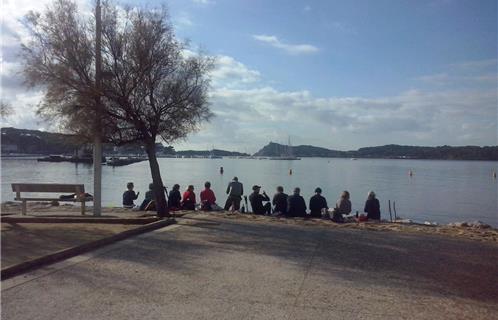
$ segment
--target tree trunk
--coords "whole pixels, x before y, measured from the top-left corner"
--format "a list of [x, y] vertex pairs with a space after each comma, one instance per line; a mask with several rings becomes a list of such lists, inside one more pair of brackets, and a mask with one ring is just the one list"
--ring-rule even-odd
[[157, 159], [155, 145], [155, 141], [148, 141], [146, 144], [146, 151], [149, 159], [149, 163], [151, 171], [152, 179], [154, 187], [154, 192], [156, 203], [156, 209], [158, 217], [165, 217], [169, 216], [169, 212], [165, 195], [164, 188]]

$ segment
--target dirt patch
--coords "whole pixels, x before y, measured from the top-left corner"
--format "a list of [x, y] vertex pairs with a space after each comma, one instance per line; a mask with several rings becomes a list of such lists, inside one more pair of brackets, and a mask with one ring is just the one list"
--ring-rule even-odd
[[135, 225], [105, 224], [90, 224], [80, 223], [76, 224], [66, 223], [58, 223], [54, 224], [48, 223], [5, 223], [1, 222], [1, 259], [3, 268], [40, 257], [54, 252], [111, 236], [118, 233], [138, 227]]

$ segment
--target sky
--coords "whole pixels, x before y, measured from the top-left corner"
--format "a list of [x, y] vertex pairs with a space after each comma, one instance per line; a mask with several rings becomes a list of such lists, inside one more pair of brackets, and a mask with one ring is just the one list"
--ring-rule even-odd
[[[178, 38], [190, 41], [191, 50], [201, 50], [216, 58], [216, 66], [211, 75], [210, 104], [215, 116], [209, 123], [202, 124], [198, 132], [190, 134], [186, 140], [174, 143], [176, 150], [217, 148], [245, 152], [255, 152], [270, 141], [286, 143], [290, 137], [292, 145], [308, 144], [341, 150], [350, 150], [362, 147], [393, 144], [435, 146], [440, 145], [498, 145], [497, 0], [423, 0], [413, 1], [377, 0], [319, 1], [275, 0], [183, 0], [147, 1], [149, 7], [166, 4]], [[36, 106], [43, 94], [42, 88], [30, 90], [23, 86], [20, 74], [19, 46], [26, 34], [19, 19], [30, 10], [43, 10], [48, 1], [3, 0], [1, 40], [2, 57], [1, 74], [1, 98], [15, 107], [15, 114], [0, 121], [1, 126], [57, 131], [53, 124], [42, 122], [36, 115]], [[93, 1], [76, 0], [83, 12], [91, 10]], [[128, 0], [120, 3], [135, 6], [146, 2]]]

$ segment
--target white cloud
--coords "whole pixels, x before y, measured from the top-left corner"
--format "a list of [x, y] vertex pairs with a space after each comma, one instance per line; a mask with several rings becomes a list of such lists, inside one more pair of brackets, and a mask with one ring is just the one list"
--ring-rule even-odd
[[180, 12], [176, 17], [172, 19], [173, 21], [174, 26], [178, 29], [186, 29], [191, 27], [195, 25], [192, 19], [189, 14], [185, 12]]
[[212, 0], [192, 0], [193, 3], [197, 4], [206, 5], [215, 4], [216, 2]]
[[290, 54], [295, 55], [306, 54], [310, 54], [318, 52], [319, 50], [318, 48], [312, 45], [308, 44], [289, 44], [285, 43], [280, 40], [275, 36], [269, 35], [252, 35], [253, 39], [270, 45], [276, 48], [281, 49]]
[[220, 55], [216, 57], [216, 65], [215, 69], [211, 73], [213, 82], [216, 87], [236, 87], [242, 85], [248, 84], [252, 84], [260, 80], [260, 73], [257, 71], [249, 68], [240, 62], [231, 57], [224, 55]]
[[287, 135], [292, 134], [294, 144], [312, 144], [341, 149], [352, 149], [364, 146], [381, 145], [390, 143], [424, 145], [466, 145], [470, 144], [483, 145], [496, 145], [497, 120], [497, 98], [495, 90], [449, 90], [441, 91], [409, 90], [393, 96], [378, 98], [344, 97], [316, 98], [309, 91], [281, 91], [268, 86], [259, 87], [256, 82], [252, 87], [244, 88], [215, 87], [211, 94], [212, 109], [216, 116], [212, 123], [204, 127], [201, 133], [191, 135], [188, 142], [189, 146], [202, 148], [211, 141], [217, 141], [217, 145], [241, 151], [240, 145], [244, 145], [252, 152], [271, 140], [285, 142]]
[[308, 12], [312, 10], [311, 6], [310, 5], [306, 5], [303, 9], [304, 12]]

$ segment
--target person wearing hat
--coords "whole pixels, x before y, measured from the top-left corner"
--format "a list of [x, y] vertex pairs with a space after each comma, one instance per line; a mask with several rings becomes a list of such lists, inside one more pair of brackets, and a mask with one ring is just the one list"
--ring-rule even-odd
[[[263, 215], [270, 215], [271, 213], [271, 208], [270, 199], [265, 192], [264, 190], [262, 194], [260, 194], [260, 192], [261, 186], [255, 185], [252, 188], [253, 192], [249, 197], [253, 213]], [[266, 201], [265, 205], [263, 202]]]
[[242, 183], [238, 181], [238, 177], [234, 177], [232, 181], [228, 184], [226, 192], [228, 195], [228, 197], [224, 207], [224, 210], [228, 211], [231, 206], [234, 211], [238, 211], [240, 208], [240, 203], [242, 199], [243, 191], [243, 185]]
[[309, 206], [311, 218], [321, 218], [323, 209], [328, 209], [328, 207], [326, 199], [321, 195], [322, 191], [318, 186], [315, 190], [315, 195], [310, 198]]

